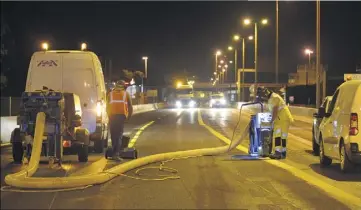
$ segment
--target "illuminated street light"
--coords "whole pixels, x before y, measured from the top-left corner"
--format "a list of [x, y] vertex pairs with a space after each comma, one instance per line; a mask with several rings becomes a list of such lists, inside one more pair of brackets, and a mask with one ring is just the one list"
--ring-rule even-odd
[[248, 37], [249, 40], [253, 40], [254, 38], [252, 35]]
[[224, 60], [221, 60], [220, 63], [223, 64], [224, 62]]
[[228, 46], [228, 50], [231, 51], [233, 50], [233, 47], [232, 46]]
[[219, 65], [217, 66], [220, 68], [223, 66]]
[[217, 75], [217, 73], [215, 72], [212, 74]]
[[251, 20], [248, 18], [246, 20], [245, 18], [243, 22], [246, 26], [247, 25], [251, 24]]
[[228, 65], [226, 63], [225, 68], [228, 68]]
[[219, 49], [216, 53], [217, 56], [221, 55], [222, 53]]
[[261, 23], [264, 25], [268, 24], [268, 19], [262, 19]]
[[81, 50], [83, 51], [87, 49], [87, 44], [86, 43], [82, 43], [81, 46]]
[[212, 81], [215, 79], [211, 78], [211, 82]]
[[230, 64], [234, 63], [232, 62], [234, 61], [229, 61]]
[[48, 50], [49, 46], [48, 43], [44, 42], [45, 43], [41, 43], [43, 44], [41, 45], [43, 50], [46, 50], [44, 51]]
[[240, 36], [238, 35], [234, 35], [233, 38], [234, 41], [238, 41], [240, 38]]
[[227, 70], [223, 69], [221, 70], [224, 72]]
[[309, 55], [313, 53], [313, 51], [309, 49], [305, 49], [305, 54]]

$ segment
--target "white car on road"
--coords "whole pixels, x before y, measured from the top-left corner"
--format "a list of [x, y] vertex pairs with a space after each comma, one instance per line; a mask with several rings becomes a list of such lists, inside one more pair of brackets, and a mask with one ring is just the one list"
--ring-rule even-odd
[[340, 161], [340, 165], [341, 171], [346, 172], [352, 169], [354, 165], [361, 164], [361, 138], [359, 122], [359, 118], [361, 115], [361, 80], [352, 80], [345, 82], [339, 86], [335, 92], [328, 108], [320, 125], [319, 131], [320, 153], [320, 164], [324, 166], [330, 165], [333, 159]]

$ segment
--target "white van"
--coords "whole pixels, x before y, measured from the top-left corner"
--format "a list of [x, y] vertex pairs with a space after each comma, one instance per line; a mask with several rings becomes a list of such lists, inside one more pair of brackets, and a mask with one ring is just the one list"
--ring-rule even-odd
[[91, 146], [94, 141], [94, 148], [96, 152], [103, 152], [103, 148], [107, 145], [108, 133], [108, 117], [106, 113], [106, 91], [103, 73], [100, 61], [95, 53], [87, 51], [57, 50], [55, 51], [47, 51], [35, 52], [32, 56], [27, 77], [26, 86], [25, 91], [30, 91], [41, 90], [45, 86], [56, 91], [68, 92], [73, 93], [79, 96], [82, 106], [82, 127], [88, 129], [90, 134]]
[[333, 159], [339, 160], [342, 172], [346, 172], [353, 168], [353, 165], [357, 164], [361, 164], [361, 137], [359, 121], [361, 114], [361, 80], [351, 80], [344, 83], [338, 87], [333, 96], [328, 108], [320, 125], [319, 133], [320, 151], [320, 161], [321, 165], [330, 165]]

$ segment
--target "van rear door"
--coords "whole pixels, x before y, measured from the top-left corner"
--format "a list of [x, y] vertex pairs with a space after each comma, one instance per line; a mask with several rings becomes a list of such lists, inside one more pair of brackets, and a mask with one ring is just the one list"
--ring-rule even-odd
[[30, 91], [41, 90], [45, 86], [56, 91], [61, 91], [63, 87], [62, 86], [62, 59], [60, 55], [55, 53], [49, 53], [45, 52], [43, 53], [35, 53], [32, 59], [29, 70], [29, 75], [27, 79], [27, 82], [25, 91]]
[[96, 104], [98, 99], [97, 94], [96, 84], [94, 72], [94, 65], [92, 57], [89, 53], [62, 53], [63, 57], [63, 90], [66, 92], [70, 92], [74, 93], [80, 97], [80, 101], [82, 106], [82, 121], [83, 127], [88, 129], [92, 134], [95, 130], [96, 126]]

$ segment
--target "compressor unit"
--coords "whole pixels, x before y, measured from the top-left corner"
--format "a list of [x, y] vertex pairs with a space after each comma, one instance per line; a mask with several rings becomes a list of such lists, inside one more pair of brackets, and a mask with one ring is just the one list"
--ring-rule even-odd
[[45, 127], [43, 138], [42, 150], [41, 155], [44, 156], [49, 157], [49, 164], [57, 163], [61, 164], [63, 155], [64, 148], [71, 147], [77, 150], [79, 162], [88, 162], [89, 132], [85, 129], [81, 128], [81, 107], [79, 97], [72, 93], [66, 93], [54, 91], [43, 86], [43, 90], [40, 90], [32, 92], [23, 92], [21, 97], [20, 112], [17, 118], [17, 123], [20, 127], [13, 130], [11, 138], [12, 151], [14, 162], [22, 163], [24, 156], [30, 161], [31, 156], [32, 146], [35, 132], [35, 128], [38, 122], [36, 122], [36, 117], [39, 112], [43, 112], [46, 114]]

